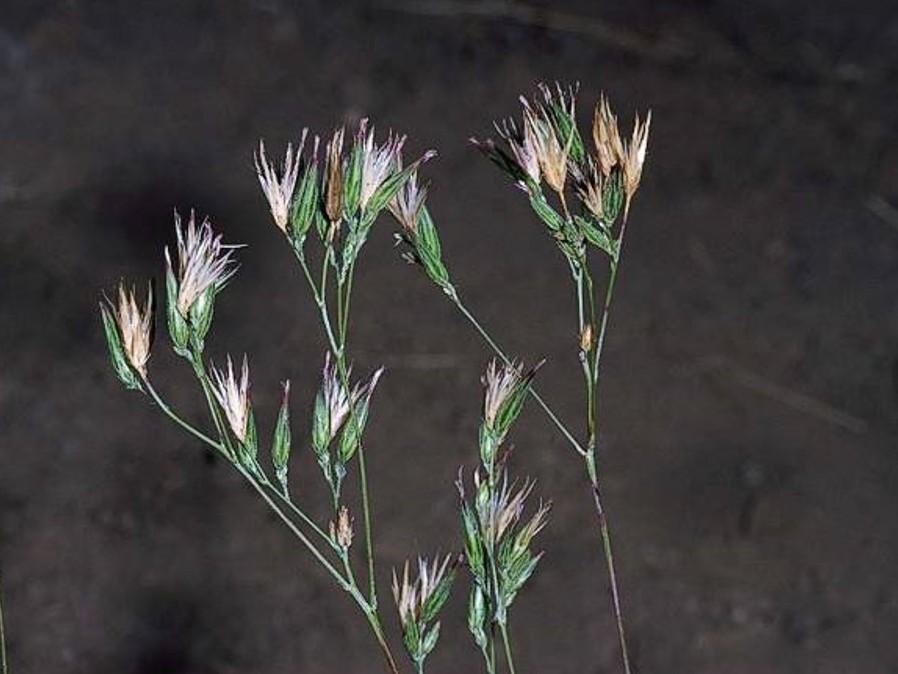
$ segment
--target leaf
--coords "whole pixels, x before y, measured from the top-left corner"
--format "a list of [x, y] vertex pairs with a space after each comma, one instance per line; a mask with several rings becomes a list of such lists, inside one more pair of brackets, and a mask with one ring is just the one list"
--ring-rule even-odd
[[289, 417], [289, 395], [290, 385], [288, 380], [284, 385], [284, 390], [281, 407], [279, 412], [274, 431], [271, 449], [272, 464], [278, 474], [282, 473], [286, 476], [291, 447], [291, 433]]
[[173, 349], [177, 355], [187, 358], [190, 354], [188, 347], [189, 339], [189, 327], [187, 322], [178, 310], [177, 305], [179, 291], [176, 278], [170, 266], [166, 267], [166, 299], [167, 321], [170, 335], [173, 345]]
[[616, 255], [616, 246], [614, 241], [610, 238], [606, 232], [601, 230], [588, 219], [580, 216], [575, 216], [575, 221], [580, 228], [587, 241], [601, 250], [614, 259]]
[[530, 202], [532, 209], [537, 215], [546, 225], [552, 233], [556, 234], [562, 232], [564, 228], [564, 218], [551, 207], [541, 193], [530, 197]]
[[425, 635], [421, 645], [421, 660], [431, 653], [435, 646], [439, 638], [440, 630], [440, 622], [436, 622], [433, 626]]

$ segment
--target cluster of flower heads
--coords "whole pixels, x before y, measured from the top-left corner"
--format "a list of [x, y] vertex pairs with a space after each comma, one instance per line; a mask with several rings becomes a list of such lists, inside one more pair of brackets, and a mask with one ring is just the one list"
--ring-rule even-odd
[[527, 520], [523, 516], [527, 500], [534, 488], [534, 483], [527, 479], [520, 485], [509, 479], [507, 464], [509, 452], [500, 450], [508, 432], [522, 410], [535, 370], [524, 372], [518, 363], [499, 364], [494, 360], [488, 367], [483, 380], [484, 392], [483, 415], [480, 432], [480, 466], [473, 472], [473, 493], [470, 501], [466, 497], [464, 483], [460, 475], [457, 485], [461, 502], [465, 556], [473, 580], [468, 609], [468, 627], [480, 647], [485, 650], [493, 625], [506, 622], [508, 609], [537, 566], [542, 554], [531, 551], [531, 542], [546, 524], [550, 505], [541, 503]]
[[[379, 213], [392, 202], [408, 180], [414, 176], [420, 164], [435, 155], [430, 150], [407, 166], [403, 166], [402, 151], [406, 138], [392, 133], [381, 143], [376, 142], [373, 128], [369, 128], [367, 119], [362, 119], [352, 142], [347, 143], [345, 127], [338, 128], [324, 143], [318, 136], [310, 139], [308, 130], [304, 128], [298, 147], [288, 146], [280, 169], [267, 157], [264, 142], [260, 144], [255, 160], [257, 175], [275, 223], [292, 242], [297, 251], [301, 250], [308, 232], [314, 227], [327, 246], [341, 246], [343, 266], [351, 264], [367, 237], [368, 231]], [[312, 149], [306, 152], [307, 140]]]
[[[510, 118], [494, 125], [503, 145], [489, 138], [485, 140], [472, 139], [473, 143], [513, 179], [530, 197], [532, 207], [557, 239], [565, 253], [574, 258], [583, 253], [582, 243], [586, 239], [616, 257], [613, 228], [621, 212], [625, 222], [633, 199], [639, 187], [646, 157], [651, 118], [650, 112], [643, 123], [637, 115], [629, 141], [623, 140], [618, 121], [605, 97], [601, 97], [593, 115], [591, 152], [579, 131], [576, 118], [576, 88], [549, 87], [541, 84], [538, 96], [530, 100], [522, 96], [523, 118], [521, 124]], [[542, 189], [543, 182], [558, 197], [561, 213], [549, 205]], [[584, 207], [581, 214], [571, 213], [568, 198], [572, 192]]]

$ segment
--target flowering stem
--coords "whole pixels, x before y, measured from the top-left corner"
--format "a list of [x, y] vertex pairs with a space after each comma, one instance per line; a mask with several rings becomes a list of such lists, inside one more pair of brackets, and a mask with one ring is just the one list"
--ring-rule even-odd
[[[342, 386], [348, 394], [351, 385], [345, 355], [349, 321], [349, 310], [351, 302], [352, 282], [355, 266], [354, 262], [350, 264], [346, 280], [342, 282], [337, 277], [337, 331], [333, 329], [327, 304], [327, 282], [331, 259], [334, 254], [332, 246], [328, 246], [322, 262], [320, 286], [316, 284], [304, 256], [299, 252], [295, 252], [318, 309], [327, 340], [329, 349], [334, 358]], [[368, 577], [369, 604], [376, 609], [377, 603], [376, 579], [374, 571], [374, 551], [370, 502], [364, 444], [359, 437], [358, 449], [360, 484]], [[357, 424], [355, 406], [351, 407], [348, 423]], [[335, 513], [339, 507], [335, 499]]]
[[176, 414], [164, 401], [148, 380], [144, 380], [144, 384], [158, 407], [173, 421], [179, 426], [195, 437], [224, 455], [227, 456], [223, 445], [209, 437]]
[[[449, 295], [452, 302], [499, 358], [507, 365], [512, 365], [511, 360], [461, 300], [455, 290]], [[580, 456], [585, 457], [586, 451], [567, 428], [557, 415], [538, 393], [532, 383], [530, 389], [531, 395], [551, 421]]]
[[506, 661], [510, 674], [516, 674], [507, 626], [504, 621], [499, 623], [505, 653]]

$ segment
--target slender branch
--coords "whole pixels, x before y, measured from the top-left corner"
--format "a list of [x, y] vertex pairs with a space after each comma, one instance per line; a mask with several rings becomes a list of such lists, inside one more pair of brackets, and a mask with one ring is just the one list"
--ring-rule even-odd
[[591, 476], [591, 484], [594, 504], [603, 542], [603, 549], [608, 571], [611, 589], [613, 608], [624, 670], [625, 674], [631, 674], [631, 669], [623, 617], [623, 612], [613, 556], [610, 530], [602, 503], [601, 494], [597, 481]]
[[8, 674], [8, 666], [7, 653], [6, 638], [2, 604], [2, 587], [0, 587], [0, 671], [3, 674]]
[[[502, 349], [464, 304], [455, 291], [449, 295], [453, 303], [500, 359], [507, 365], [511, 366], [512, 362]], [[532, 396], [553, 424], [562, 434], [576, 452], [582, 457], [586, 457], [586, 451], [567, 428], [557, 415], [539, 394], [531, 383], [530, 391]]]
[[184, 420], [172, 410], [168, 404], [160, 397], [158, 393], [150, 383], [148, 379], [144, 379], [144, 384], [158, 407], [173, 421], [179, 426], [198, 439], [226, 456], [225, 448], [222, 444], [214, 440]]
[[504, 621], [499, 623], [505, 652], [506, 661], [510, 674], [516, 674], [507, 626]]

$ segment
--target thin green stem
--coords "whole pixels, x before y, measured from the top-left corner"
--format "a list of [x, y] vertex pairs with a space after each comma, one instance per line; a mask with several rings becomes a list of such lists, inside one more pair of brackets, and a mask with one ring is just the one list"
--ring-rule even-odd
[[296, 525], [276, 503], [258, 481], [244, 468], [235, 463], [238, 470], [291, 532], [299, 540], [334, 579], [342, 589], [349, 593], [359, 606], [365, 611], [368, 607], [366, 600], [358, 591], [347, 578], [343, 576], [340, 572]]
[[8, 674], [8, 665], [6, 639], [4, 619], [2, 605], [2, 587], [0, 587], [0, 671], [3, 674]]
[[[500, 359], [507, 365], [511, 366], [512, 362], [502, 349], [464, 304], [456, 293], [451, 293], [450, 298], [456, 307], [475, 329], [482, 338]], [[582, 457], [586, 457], [586, 451], [567, 428], [557, 415], [540, 395], [533, 385], [531, 385], [531, 395], [553, 424], [562, 434], [576, 452]]]
[[510, 641], [508, 633], [506, 622], [500, 622], [499, 624], [504, 647], [506, 662], [510, 674], [516, 674]]
[[231, 442], [226, 426], [221, 417], [216, 400], [212, 392], [211, 385], [204, 363], [200, 354], [194, 354], [190, 360], [196, 377], [199, 382], [207, 403], [208, 408], [214, 424], [219, 435], [220, 443], [223, 447], [223, 453], [228, 458], [236, 465], [237, 459], [237, 454]]
[[158, 407], [173, 421], [179, 426], [198, 439], [223, 454], [225, 454], [224, 446], [197, 429], [174, 412], [170, 407], [159, 395], [149, 381], [145, 379], [144, 384]]

